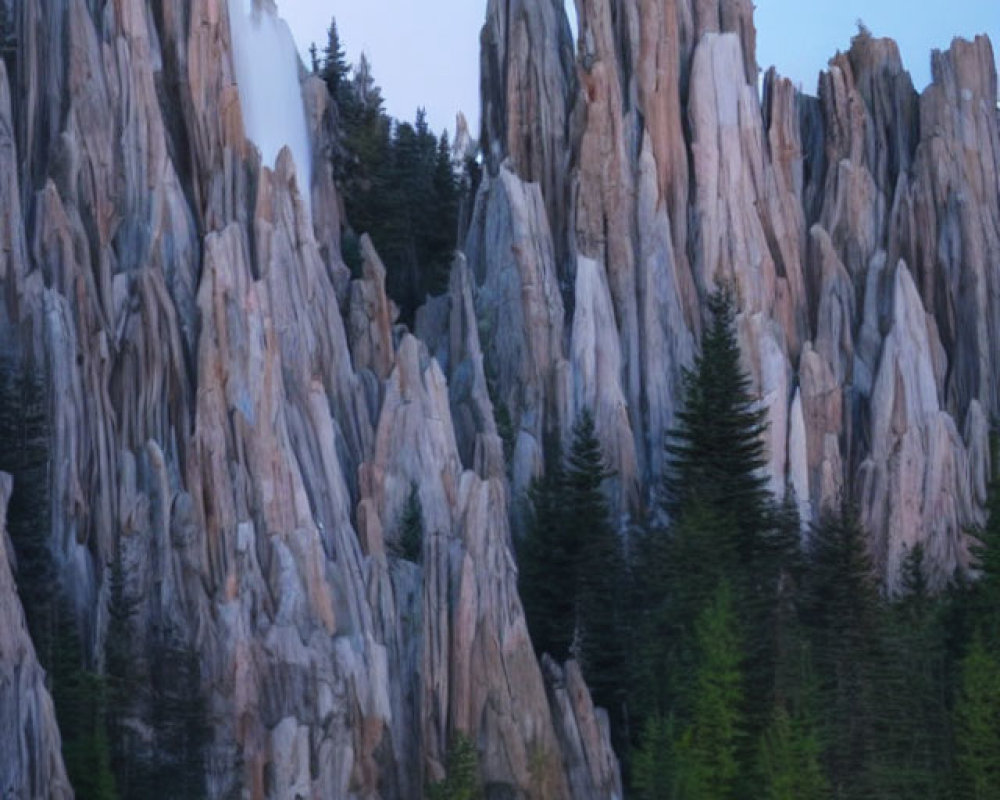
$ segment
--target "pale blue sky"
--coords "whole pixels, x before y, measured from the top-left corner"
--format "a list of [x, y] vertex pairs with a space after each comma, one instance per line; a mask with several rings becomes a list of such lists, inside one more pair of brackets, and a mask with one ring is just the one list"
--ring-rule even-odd
[[[479, 99], [479, 33], [485, 16], [486, 0], [278, 0], [280, 11], [288, 21], [304, 55], [312, 39], [322, 48], [330, 16], [335, 16], [349, 58], [353, 63], [363, 49], [368, 55], [389, 110], [394, 116], [411, 119], [418, 105], [426, 106], [432, 127], [453, 129], [455, 113], [463, 109], [473, 126], [477, 126]], [[772, 64], [807, 91], [815, 92], [817, 75], [837, 49], [846, 49], [860, 17], [875, 35], [895, 37], [918, 91], [930, 81], [930, 49], [947, 47], [953, 37], [989, 33], [996, 52], [1000, 46], [1000, 0], [757, 0], [758, 62], [764, 70]]]

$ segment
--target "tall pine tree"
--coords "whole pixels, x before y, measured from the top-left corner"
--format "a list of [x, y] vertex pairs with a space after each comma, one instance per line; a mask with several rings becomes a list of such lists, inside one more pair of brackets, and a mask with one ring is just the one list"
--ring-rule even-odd
[[[721, 579], [729, 582], [745, 637], [749, 732], [757, 736], [771, 714], [777, 638], [775, 615], [781, 582], [798, 557], [798, 518], [777, 508], [767, 485], [764, 451], [766, 414], [751, 391], [751, 380], [742, 367], [736, 331], [736, 305], [731, 290], [722, 287], [708, 299], [709, 314], [700, 351], [691, 370], [685, 372], [681, 410], [665, 444], [667, 465], [663, 480], [663, 510], [670, 521], [666, 528], [642, 531], [637, 538], [633, 570], [637, 583], [636, 617], [642, 627], [635, 666], [642, 671], [632, 682], [639, 695], [632, 700], [637, 713], [686, 714], [684, 683], [690, 679], [693, 653], [691, 623]], [[745, 757], [754, 758], [749, 738]]]
[[620, 736], [626, 683], [625, 651], [627, 634], [624, 606], [625, 563], [620, 538], [615, 528], [603, 486], [610, 474], [597, 438], [593, 417], [585, 409], [574, 426], [571, 446], [562, 464], [558, 457], [549, 459], [549, 474], [535, 482], [529, 493], [531, 506], [530, 523], [525, 541], [520, 545], [520, 587], [535, 648], [559, 659], [576, 656], [596, 703], [609, 711], [615, 737]]
[[823, 711], [822, 730], [825, 763], [835, 798], [864, 798], [877, 796], [876, 763], [874, 756], [879, 747], [878, 725], [882, 717], [880, 689], [885, 663], [885, 655], [881, 638], [883, 609], [876, 585], [874, 568], [867, 550], [863, 531], [853, 514], [826, 512], [811, 531], [804, 616], [815, 656], [820, 707]]
[[1000, 796], [1000, 456], [996, 434], [991, 437], [991, 450], [993, 454], [993, 473], [987, 497], [987, 520], [984, 527], [974, 532], [973, 564], [978, 579], [968, 591], [964, 606], [972, 641], [960, 663], [959, 692], [954, 714], [958, 797], [962, 800], [980, 800]]
[[565, 509], [564, 521], [568, 534], [578, 541], [576, 573], [576, 649], [583, 673], [597, 704], [608, 710], [615, 735], [620, 732], [625, 685], [625, 648], [626, 630], [623, 606], [621, 600], [625, 577], [624, 562], [620, 538], [615, 528], [603, 484], [611, 475], [604, 458], [590, 411], [584, 410], [573, 428], [573, 438], [566, 462], [562, 501]]
[[961, 677], [961, 690], [955, 712], [958, 783], [958, 796], [963, 800], [985, 800], [1000, 797], [1000, 660], [985, 644], [981, 635], [977, 634], [962, 664]]
[[928, 586], [923, 546], [918, 543], [909, 550], [902, 568], [902, 593], [889, 610], [882, 638], [887, 657], [878, 693], [880, 714], [877, 753], [874, 759], [875, 779], [883, 796], [919, 797], [931, 800], [948, 796], [950, 780], [949, 769], [952, 748], [949, 735], [947, 662], [942, 602], [931, 594]]
[[556, 439], [548, 449], [546, 473], [533, 481], [528, 493], [528, 524], [526, 534], [518, 545], [519, 587], [533, 644], [538, 655], [547, 653], [560, 662], [569, 658], [574, 635], [576, 614], [576, 573], [579, 550], [579, 542], [562, 520], [565, 509], [562, 497], [564, 485], [563, 461], [561, 449]]
[[324, 49], [322, 65], [319, 74], [326, 84], [331, 96], [339, 102], [343, 97], [342, 89], [348, 77], [350, 69], [340, 39], [336, 21], [332, 18], [327, 35], [327, 43]]
[[760, 777], [762, 784], [760, 796], [768, 800], [822, 800], [829, 796], [829, 788], [820, 764], [820, 744], [810, 717], [802, 712], [790, 713], [784, 705], [779, 704], [762, 742]]
[[695, 627], [698, 656], [693, 691], [691, 722], [683, 733], [677, 746], [676, 760], [683, 796], [687, 800], [726, 800], [735, 796], [741, 770], [739, 754], [745, 733], [743, 711], [742, 643], [731, 590], [727, 581], [721, 581], [718, 585], [712, 601], [699, 617]]
[[666, 446], [670, 466], [664, 480], [666, 507], [674, 517], [683, 516], [685, 510], [700, 505], [732, 520], [738, 537], [734, 549], [742, 565], [748, 565], [756, 555], [756, 536], [766, 528], [772, 501], [767, 485], [764, 435], [766, 428], [766, 413], [751, 392], [751, 380], [742, 367], [735, 325], [735, 302], [731, 289], [724, 287], [711, 295], [708, 302], [710, 317], [703, 336], [702, 347], [692, 369], [684, 373], [684, 401]]

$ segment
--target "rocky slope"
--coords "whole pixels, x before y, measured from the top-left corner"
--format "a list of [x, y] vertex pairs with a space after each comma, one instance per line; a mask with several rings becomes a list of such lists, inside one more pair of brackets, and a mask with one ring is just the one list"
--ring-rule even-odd
[[[978, 518], [988, 472], [987, 421], [1000, 410], [1000, 128], [994, 60], [989, 41], [959, 42], [934, 58], [934, 84], [917, 95], [891, 42], [861, 36], [831, 63], [813, 99], [770, 72], [759, 95], [749, 0], [578, 0], [580, 38], [574, 44], [561, 0], [490, 0], [483, 37], [483, 182], [448, 294], [421, 308], [414, 333], [396, 327], [378, 254], [365, 242], [362, 275], [353, 280], [340, 258], [340, 202], [328, 163], [336, 117], [322, 83], [306, 76], [301, 84], [314, 162], [297, 173], [290, 151], [266, 166], [246, 136], [227, 5], [223, 0], [18, 0], [14, 72], [0, 71], [0, 345], [48, 375], [51, 440], [52, 551], [95, 664], [101, 657], [108, 622], [109, 562], [121, 553], [140, 659], [153, 631], [166, 631], [197, 653], [212, 734], [206, 766], [209, 796], [409, 798], [443, 774], [447, 746], [460, 731], [476, 742], [488, 797], [609, 798], [622, 794], [603, 713], [594, 709], [576, 665], [537, 664], [517, 595], [510, 520], [521, 491], [543, 466], [546, 435], [566, 435], [579, 411], [590, 407], [618, 476], [614, 496], [623, 521], [645, 500], [662, 469], [662, 441], [675, 413], [682, 370], [697, 350], [704, 297], [722, 280], [739, 289], [741, 343], [771, 423], [768, 445], [775, 491], [793, 489], [805, 518], [846, 498], [858, 503], [891, 586], [907, 544], [924, 540], [940, 580], [966, 563], [964, 527]], [[52, 710], [24, 625], [5, 549], [0, 555], [0, 739], [0, 789], [14, 797], [69, 796]], [[403, 509], [415, 483], [426, 527], [420, 566], [392, 557]], [[509, 465], [497, 418], [513, 420]]]
[[736, 288], [745, 361], [770, 420], [768, 448], [773, 490], [780, 496], [793, 489], [804, 520], [846, 500], [857, 505], [890, 588], [907, 547], [924, 542], [939, 582], [968, 563], [964, 529], [979, 519], [988, 470], [987, 421], [997, 413], [1000, 280], [1000, 147], [995, 60], [985, 36], [933, 55], [933, 84], [917, 94], [893, 42], [860, 33], [820, 78], [817, 97], [805, 96], [771, 71], [758, 94], [752, 3], [736, 0], [579, 0], [580, 36], [574, 47], [560, 1], [490, 0], [483, 40], [483, 145], [487, 168], [466, 244], [488, 364], [494, 365], [498, 400], [508, 408], [518, 431], [512, 474], [516, 492], [542, 467], [545, 436], [566, 431], [582, 408], [590, 407], [619, 477], [617, 504], [625, 519], [648, 496], [662, 470], [662, 442], [676, 409], [681, 372], [695, 353], [705, 296], [723, 281]]
[[[423, 783], [443, 778], [446, 749], [459, 732], [472, 737], [490, 797], [616, 797], [620, 783], [603, 715], [594, 710], [577, 671], [542, 670], [533, 653], [516, 588], [502, 455], [486, 390], [468, 280], [459, 265], [438, 321], [440, 362], [412, 335], [395, 329], [378, 254], [366, 244], [363, 275], [353, 282], [339, 255], [340, 205], [329, 162], [335, 116], [322, 82], [304, 77], [302, 91], [315, 159], [298, 174], [287, 149], [270, 169], [247, 140], [233, 62], [229, 10], [223, 0], [143, 3], [27, 0], [15, 4], [17, 52], [13, 78], [0, 69], [0, 343], [48, 376], [50, 384], [52, 551], [93, 661], [100, 663], [108, 616], [110, 561], [122, 555], [126, 594], [135, 600], [133, 651], [142, 660], [154, 630], [197, 652], [210, 729], [206, 782], [210, 797], [418, 797]], [[15, 715], [0, 737], [4, 797], [69, 796], [51, 709], [24, 627], [6, 561], [0, 561], [0, 607], [10, 618], [0, 655], [2, 710]], [[421, 567], [388, 556], [411, 485], [417, 485], [426, 527]]]
[[7, 505], [12, 491], [12, 481], [9, 475], [0, 473], [0, 727], [0, 763], [3, 767], [0, 789], [4, 797], [29, 797], [72, 798], [72, 793], [63, 764], [60, 738], [51, 697], [45, 685], [45, 675], [37, 659], [14, 583], [12, 567], [12, 547], [7, 535], [6, 524]]

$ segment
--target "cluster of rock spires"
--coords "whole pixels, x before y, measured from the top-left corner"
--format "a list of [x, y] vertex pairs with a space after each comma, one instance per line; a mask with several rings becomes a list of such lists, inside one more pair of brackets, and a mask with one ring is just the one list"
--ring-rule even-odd
[[[985, 37], [934, 55], [934, 83], [918, 96], [891, 42], [860, 35], [821, 78], [818, 100], [769, 72], [759, 96], [750, 0], [578, 0], [580, 38], [574, 47], [561, 0], [490, 0], [483, 37], [483, 181], [447, 294], [422, 308], [413, 334], [396, 326], [377, 252], [365, 241], [363, 275], [353, 281], [340, 256], [341, 205], [329, 163], [336, 118], [322, 81], [302, 76], [314, 160], [308, 182], [285, 151], [269, 170], [245, 137], [225, 0], [17, 1], [15, 5], [16, 68], [0, 74], [0, 346], [50, 378], [52, 548], [90, 650], [99, 660], [107, 621], [108, 563], [121, 552], [138, 631], [168, 628], [197, 650], [212, 731], [206, 783], [210, 796], [408, 798], [443, 775], [448, 744], [459, 731], [476, 742], [487, 797], [620, 798], [621, 784], [603, 713], [594, 709], [577, 667], [535, 660], [517, 593], [509, 520], [520, 493], [543, 466], [545, 437], [566, 432], [581, 409], [590, 408], [618, 477], [614, 495], [623, 519], [646, 498], [662, 468], [662, 441], [678, 402], [681, 373], [696, 351], [703, 299], [720, 280], [738, 287], [743, 351], [770, 416], [769, 451], [775, 492], [793, 488], [805, 518], [847, 497], [858, 504], [891, 587], [906, 545], [923, 540], [940, 579], [966, 563], [963, 529], [979, 517], [989, 470], [987, 422], [1000, 406], [1000, 152], [996, 68]], [[0, 795], [70, 797], [53, 710], [15, 592], [6, 533], [0, 537]], [[388, 556], [412, 484], [418, 487], [426, 530], [420, 567]], [[510, 464], [497, 429], [495, 401], [515, 424]]]
[[564, 433], [584, 406], [593, 410], [601, 439], [619, 477], [617, 502], [624, 517], [649, 494], [662, 470], [663, 441], [674, 417], [682, 374], [696, 350], [705, 296], [723, 282], [736, 289], [739, 333], [747, 368], [769, 414], [768, 450], [773, 491], [780, 499], [791, 490], [806, 523], [824, 508], [853, 503], [873, 538], [872, 550], [891, 590], [908, 546], [924, 543], [938, 583], [969, 564], [964, 532], [979, 519], [989, 472], [988, 422], [1000, 409], [1000, 134], [994, 54], [985, 35], [933, 54], [933, 84], [917, 94], [893, 42], [861, 32], [820, 77], [818, 97], [805, 96], [771, 70], [759, 89], [751, 0], [579, 0], [580, 31], [575, 53], [561, 3], [493, 0], [483, 35], [483, 150], [487, 171], [466, 245], [487, 363], [496, 371], [497, 401], [508, 409], [519, 431], [511, 474], [516, 494], [542, 466], [547, 435]]

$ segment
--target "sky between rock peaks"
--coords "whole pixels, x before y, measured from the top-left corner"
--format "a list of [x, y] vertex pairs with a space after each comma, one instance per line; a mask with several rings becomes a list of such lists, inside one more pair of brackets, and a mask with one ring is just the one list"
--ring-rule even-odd
[[[331, 17], [335, 17], [348, 58], [353, 64], [362, 50], [368, 55], [390, 114], [398, 118], [413, 119], [417, 106], [425, 106], [433, 130], [453, 129], [456, 111], [464, 110], [476, 135], [479, 111], [479, 33], [485, 18], [486, 0], [278, 0], [279, 10], [289, 24], [306, 63], [312, 40], [322, 49]], [[758, 32], [758, 62], [764, 71], [772, 64], [806, 91], [814, 94], [818, 75], [837, 50], [847, 50], [860, 18], [875, 36], [890, 36], [899, 43], [902, 57], [919, 92], [930, 82], [930, 50], [947, 48], [953, 37], [989, 33], [996, 53], [1000, 53], [1000, 0], [756, 0], [755, 20]]]

